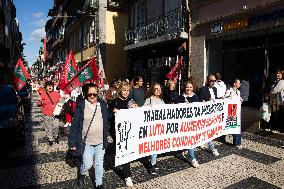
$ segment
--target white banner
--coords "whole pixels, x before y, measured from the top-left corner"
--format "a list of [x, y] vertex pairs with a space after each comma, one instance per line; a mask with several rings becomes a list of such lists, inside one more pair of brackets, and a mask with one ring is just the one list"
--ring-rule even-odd
[[132, 109], [127, 109], [119, 110], [115, 115], [116, 137], [116, 148], [115, 167], [140, 158], [154, 154], [159, 154], [167, 152], [197, 147], [222, 135], [229, 134], [239, 134], [241, 131], [240, 123], [241, 105], [240, 101], [230, 100], [217, 100], [214, 102], [199, 102], [187, 104], [169, 104], [154, 106], [150, 106]]

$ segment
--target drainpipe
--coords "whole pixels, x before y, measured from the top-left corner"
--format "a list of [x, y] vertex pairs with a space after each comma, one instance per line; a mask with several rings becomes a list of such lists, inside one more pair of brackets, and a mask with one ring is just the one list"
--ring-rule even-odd
[[191, 21], [191, 12], [189, 6], [189, 2], [190, 4], [189, 0], [185, 0], [185, 5], [188, 15], [188, 41], [187, 45], [188, 53], [188, 77], [192, 76], [191, 75], [191, 65], [190, 61], [191, 57], [191, 26], [192, 28]]
[[96, 26], [97, 34], [96, 45], [96, 49], [97, 61], [101, 61], [104, 67], [104, 68], [106, 72], [106, 20], [107, 4], [107, 0], [99, 0], [98, 3], [97, 22]]

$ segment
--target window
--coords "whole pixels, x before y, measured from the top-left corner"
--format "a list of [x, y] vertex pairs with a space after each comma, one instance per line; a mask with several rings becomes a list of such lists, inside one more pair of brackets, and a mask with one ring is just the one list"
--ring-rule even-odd
[[7, 0], [2, 0], [2, 6], [8, 5], [7, 4]]
[[97, 4], [97, 0], [91, 0], [91, 5], [96, 5]]
[[90, 26], [90, 32], [89, 35], [90, 33], [89, 37], [90, 37], [89, 43], [91, 43], [95, 42], [96, 38], [96, 33], [95, 20], [92, 20]]
[[77, 34], [76, 38], [78, 39], [76, 42], [76, 52], [80, 51], [82, 46], [82, 33], [80, 29], [78, 29], [76, 33]]
[[146, 9], [146, 5], [145, 0], [141, 0], [137, 2], [136, 5], [136, 14], [135, 18], [136, 22], [136, 25], [143, 25], [145, 24], [145, 20], [146, 14], [145, 15]]
[[85, 22], [83, 26], [83, 45], [84, 47], [88, 45], [88, 41], [89, 31], [88, 27], [89, 29], [89, 23], [87, 22]]

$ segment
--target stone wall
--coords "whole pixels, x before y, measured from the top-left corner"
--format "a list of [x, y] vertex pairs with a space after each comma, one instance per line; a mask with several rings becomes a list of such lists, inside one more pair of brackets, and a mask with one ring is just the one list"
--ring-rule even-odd
[[203, 86], [206, 72], [205, 62], [205, 36], [199, 36], [197, 37], [193, 37], [192, 40], [192, 45], [190, 61], [191, 67], [191, 71], [192, 75], [196, 80], [197, 83], [199, 87]]

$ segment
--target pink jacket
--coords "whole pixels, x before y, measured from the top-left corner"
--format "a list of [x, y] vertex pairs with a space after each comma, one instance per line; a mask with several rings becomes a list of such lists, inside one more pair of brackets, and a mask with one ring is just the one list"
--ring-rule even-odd
[[52, 100], [54, 104], [53, 106], [47, 94], [45, 93], [47, 92], [42, 93], [40, 96], [42, 103], [42, 112], [44, 115], [51, 116], [53, 115], [53, 112], [56, 105], [59, 101], [60, 97], [61, 98], [60, 94], [56, 91], [52, 91], [49, 95]]

